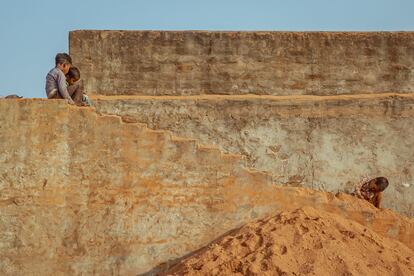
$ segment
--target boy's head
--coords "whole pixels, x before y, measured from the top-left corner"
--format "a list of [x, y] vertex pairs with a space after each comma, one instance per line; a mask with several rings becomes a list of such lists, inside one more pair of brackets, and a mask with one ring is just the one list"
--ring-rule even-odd
[[72, 61], [71, 57], [66, 53], [58, 53], [55, 58], [55, 63], [56, 67], [63, 71], [64, 74], [66, 75], [68, 73], [70, 66], [71, 68]]
[[70, 67], [67, 74], [66, 75], [66, 79], [70, 86], [76, 82], [80, 79], [80, 72], [78, 68], [73, 66], [71, 67]]
[[370, 184], [371, 190], [373, 190], [375, 192], [382, 192], [388, 187], [389, 183], [387, 179], [388, 178], [382, 177], [379, 177], [372, 179]]

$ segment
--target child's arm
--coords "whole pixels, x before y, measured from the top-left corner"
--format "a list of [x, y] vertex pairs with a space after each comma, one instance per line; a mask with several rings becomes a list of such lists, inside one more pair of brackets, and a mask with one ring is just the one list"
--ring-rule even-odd
[[378, 208], [380, 208], [380, 206], [382, 199], [382, 192], [380, 192], [376, 194], [373, 199], [373, 205]]
[[61, 73], [60, 71], [57, 78], [58, 90], [62, 97], [67, 100], [69, 104], [74, 104], [74, 102], [70, 96], [67, 89], [66, 82], [66, 78], [62, 71]]

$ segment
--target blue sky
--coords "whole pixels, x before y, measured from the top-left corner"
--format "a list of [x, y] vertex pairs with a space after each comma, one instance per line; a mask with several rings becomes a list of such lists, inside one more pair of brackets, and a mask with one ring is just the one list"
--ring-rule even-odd
[[54, 65], [54, 54], [68, 50], [68, 34], [69, 30], [86, 29], [156, 30], [270, 30], [305, 31], [414, 31], [414, 0], [408, 0], [286, 0], [282, 1], [276, 0], [210, 0], [206, 1], [188, 0], [121, 0], [117, 1], [101, 0], [74, 0], [70, 1], [42, 0], [0, 0], [0, 95], [16, 93], [25, 97], [44, 97], [44, 80], [47, 73]]

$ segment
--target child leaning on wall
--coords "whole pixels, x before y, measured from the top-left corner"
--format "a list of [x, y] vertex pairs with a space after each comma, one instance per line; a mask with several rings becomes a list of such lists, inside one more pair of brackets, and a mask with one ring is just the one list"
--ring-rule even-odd
[[83, 106], [92, 106], [92, 102], [86, 94], [84, 93], [82, 83], [80, 79], [80, 72], [78, 68], [73, 66], [71, 68], [70, 66], [68, 73], [66, 74], [67, 88], [70, 95], [75, 95], [74, 100], [76, 102]]
[[66, 79], [65, 75], [67, 74], [72, 64], [72, 59], [68, 54], [64, 53], [58, 53], [55, 57], [55, 68], [50, 70], [46, 77], [46, 83], [45, 87], [46, 91], [46, 94], [49, 99], [64, 99], [70, 104], [75, 104], [72, 95], [70, 95], [67, 88]]

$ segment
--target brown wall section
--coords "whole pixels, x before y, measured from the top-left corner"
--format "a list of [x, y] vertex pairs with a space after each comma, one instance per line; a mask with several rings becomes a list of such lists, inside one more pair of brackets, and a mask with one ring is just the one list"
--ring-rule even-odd
[[331, 194], [298, 188], [275, 186], [268, 174], [244, 168], [241, 156], [225, 154], [216, 148], [197, 145], [196, 141], [172, 136], [168, 131], [154, 131], [141, 124], [125, 124], [116, 116], [99, 116], [91, 109], [71, 107], [61, 100], [0, 100], [0, 275], [134, 275], [161, 270], [170, 262], [196, 250], [228, 231], [248, 221], [281, 211], [307, 206], [337, 214], [353, 220], [385, 236], [401, 241], [410, 248], [414, 248], [414, 221], [387, 210], [378, 210], [365, 201], [355, 199], [345, 195], [337, 197]]
[[178, 95], [223, 94], [297, 95], [310, 94], [320, 95], [393, 92], [414, 92], [414, 32], [335, 33], [327, 32], [225, 32], [190, 31], [181, 32], [169, 31], [72, 31], [70, 35], [70, 53], [81, 70], [86, 84], [87, 91], [97, 94], [108, 95]]
[[414, 137], [414, 94], [367, 94], [347, 96], [304, 96], [296, 97], [254, 96], [217, 96], [141, 97], [106, 97], [102, 96], [95, 100], [97, 111], [106, 114], [117, 114], [147, 125], [151, 128], [168, 130], [179, 136], [193, 138], [205, 144], [215, 145], [224, 151], [245, 156], [250, 167], [271, 173], [275, 182], [281, 184], [309, 187], [315, 189], [333, 192], [342, 191], [352, 192], [363, 176], [375, 177], [384, 176], [389, 179], [390, 185], [384, 194], [383, 207], [389, 208], [414, 218], [414, 167], [410, 164], [414, 164], [414, 140], [408, 137]]

